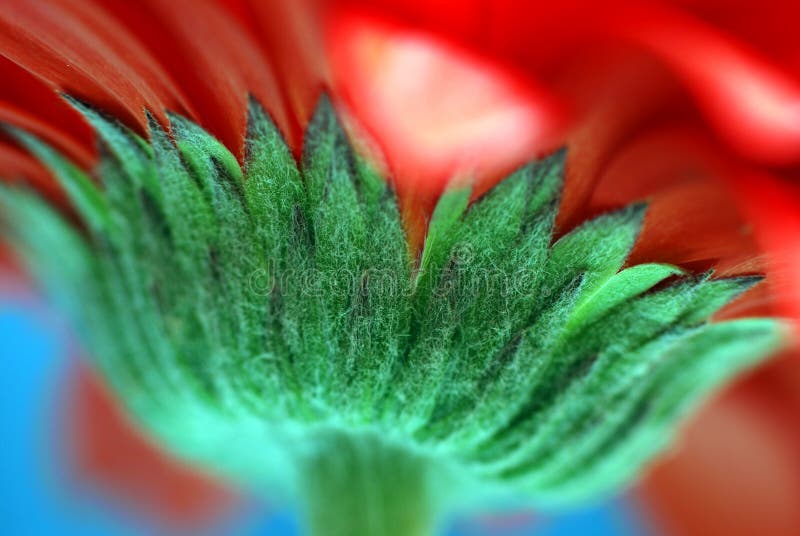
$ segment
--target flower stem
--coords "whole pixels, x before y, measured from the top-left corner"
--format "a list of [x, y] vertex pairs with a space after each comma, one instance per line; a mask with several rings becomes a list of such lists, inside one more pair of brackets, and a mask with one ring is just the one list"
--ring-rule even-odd
[[318, 448], [305, 459], [301, 490], [305, 500], [305, 517], [308, 535], [317, 536], [432, 536], [435, 528], [435, 507], [430, 485], [428, 462], [400, 447], [392, 446], [377, 438], [336, 433], [318, 442]]

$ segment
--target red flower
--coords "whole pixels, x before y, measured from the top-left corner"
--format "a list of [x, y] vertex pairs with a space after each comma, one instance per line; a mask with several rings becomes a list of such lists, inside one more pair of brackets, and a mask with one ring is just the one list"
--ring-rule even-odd
[[[570, 177], [559, 217], [566, 226], [603, 206], [647, 196], [652, 200], [644, 237], [635, 253], [644, 258], [736, 271], [766, 266], [774, 293], [750, 297], [750, 313], [772, 308], [776, 297], [779, 312], [797, 317], [799, 306], [800, 191], [794, 183], [800, 159], [800, 39], [793, 24], [799, 7], [790, 2], [693, 2], [689, 5], [637, 2], [591, 3], [464, 2], [455, 11], [446, 3], [389, 2], [364, 4], [338, 17], [330, 41], [341, 91], [378, 138], [404, 137], [397, 124], [413, 132], [408, 117], [429, 123], [443, 107], [448, 114], [445, 126], [460, 112], [447, 107], [455, 98], [449, 88], [468, 85], [469, 75], [454, 82], [450, 63], [485, 74], [485, 64], [504, 66], [503, 76], [512, 76], [521, 89], [489, 74], [501, 87], [485, 110], [487, 117], [520, 100], [529, 112], [528, 130], [520, 134], [509, 124], [491, 133], [505, 144], [501, 151], [468, 155], [467, 165], [483, 164], [482, 174], [489, 182], [514, 163], [513, 150], [542, 149], [535, 144], [558, 123], [560, 110], [570, 111]], [[800, 528], [800, 431], [795, 417], [800, 406], [797, 355], [777, 359], [712, 403], [690, 426], [680, 447], [653, 470], [640, 487], [644, 503], [669, 534], [796, 534]], [[417, 189], [441, 187], [419, 172], [427, 168], [425, 143], [408, 148], [415, 140], [407, 136], [396, 157], [410, 171], [405, 179]], [[468, 118], [481, 103], [466, 98], [462, 106]], [[428, 58], [407, 49], [426, 46]], [[370, 59], [369, 47], [382, 48], [380, 56]], [[412, 67], [415, 60], [426, 68], [421, 76]]]
[[[199, 122], [242, 159], [248, 91], [263, 102], [296, 151], [313, 103], [324, 83], [350, 115], [350, 128], [367, 134], [367, 150], [394, 172], [412, 235], [419, 241], [434, 201], [452, 176], [475, 176], [484, 189], [532, 154], [542, 153], [567, 140], [570, 147], [567, 183], [559, 217], [560, 229], [567, 229], [596, 211], [646, 197], [652, 204], [632, 261], [667, 261], [695, 269], [714, 267], [724, 275], [766, 269], [771, 285], [726, 315], [772, 311], [800, 316], [800, 192], [793, 181], [800, 158], [800, 43], [795, 25], [800, 9], [792, 2], [547, 2], [372, 2], [144, 1], [130, 4], [108, 0], [10, 0], [0, 5], [0, 74], [11, 83], [0, 84], [0, 120], [14, 123], [42, 136], [85, 167], [95, 158], [92, 131], [57, 95], [61, 91], [90, 102], [145, 134], [145, 107], [166, 125], [165, 110], [175, 110]], [[797, 381], [783, 391], [764, 387], [777, 373], [767, 369], [718, 402], [717, 413], [746, 407], [745, 433], [768, 421], [791, 426], [791, 412], [774, 410], [775, 399], [800, 409]], [[37, 162], [7, 140], [0, 140], [0, 170], [5, 176], [27, 176], [54, 198], [60, 195]], [[794, 428], [764, 447], [789, 470], [798, 466], [800, 439]], [[667, 497], [676, 485], [657, 473], [646, 487], [648, 497]], [[785, 488], [795, 504], [800, 498], [796, 476]], [[787, 358], [768, 366], [796, 371], [795, 359]], [[779, 530], [800, 531], [800, 520], [789, 517]], [[714, 476], [707, 476], [708, 494], [720, 491]], [[739, 459], [728, 475], [755, 462]]]
[[[639, 255], [686, 263], [719, 263], [726, 269], [748, 269], [738, 264], [753, 257], [754, 246], [767, 251], [773, 288], [778, 288], [782, 312], [798, 315], [799, 191], [793, 181], [800, 154], [800, 81], [798, 77], [800, 42], [793, 24], [798, 7], [793, 3], [759, 2], [695, 2], [687, 6], [653, 3], [461, 3], [456, 15], [443, 2], [440, 9], [430, 9], [430, 3], [382, 2], [383, 7], [343, 19], [331, 41], [345, 72], [340, 81], [354, 108], [375, 107], [374, 131], [392, 135], [393, 123], [380, 117], [379, 111], [408, 118], [407, 106], [417, 106], [416, 117], [445, 104], [452, 98], [442, 87], [438, 69], [429, 69], [428, 88], [394, 95], [381, 78], [394, 70], [400, 78], [411, 70], [386, 64], [386, 53], [370, 64], [358, 57], [358, 32], [346, 25], [360, 25], [386, 48], [406, 48], [409, 32], [434, 32], [433, 50], [439, 50], [442, 62], [452, 61], [453, 55], [435, 43], [444, 37], [465, 47], [480, 61], [508, 66], [520, 79], [533, 78], [537, 92], [547, 91], [547, 99], [535, 99], [527, 105], [544, 117], [559, 110], [550, 103], [559, 101], [572, 109], [571, 178], [561, 218], [626, 199], [650, 194], [654, 199], [645, 241], [639, 245]], [[795, 416], [800, 407], [797, 356], [787, 356], [770, 364], [715, 401], [688, 429], [681, 449], [658, 466], [641, 486], [647, 506], [670, 534], [795, 534], [800, 528], [796, 505], [800, 499], [800, 433]], [[725, 184], [753, 226], [758, 246], [740, 232], [741, 219], [717, 185]], [[404, 30], [385, 30], [385, 17], [406, 23]], [[406, 94], [432, 96], [433, 102], [403, 101]], [[526, 145], [525, 136], [503, 138], [504, 143]], [[354, 80], [367, 80], [366, 89], [350, 84]], [[534, 123], [534, 134], [547, 129]], [[364, 97], [378, 94], [384, 102]], [[381, 15], [378, 25], [368, 19]]]

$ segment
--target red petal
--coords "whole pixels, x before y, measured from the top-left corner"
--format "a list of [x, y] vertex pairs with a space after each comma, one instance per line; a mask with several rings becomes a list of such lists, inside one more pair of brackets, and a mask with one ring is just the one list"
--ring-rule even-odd
[[532, 156], [553, 148], [562, 123], [562, 115], [556, 101], [539, 89], [529, 80], [523, 80], [455, 46], [432, 36], [411, 31], [362, 14], [338, 14], [330, 23], [327, 43], [335, 86], [347, 105], [379, 143], [394, 173], [398, 188], [403, 196], [435, 198], [447, 182], [455, 176], [476, 178], [485, 185]]
[[666, 9], [638, 10], [620, 16], [614, 31], [645, 45], [671, 66], [684, 81], [705, 113], [723, 137], [742, 154], [768, 162], [784, 163], [800, 161], [800, 81], [744, 44], [716, 29], [680, 12]]
[[288, 109], [289, 123], [285, 130], [289, 143], [298, 156], [300, 152], [303, 133], [316, 104], [324, 81], [327, 77], [325, 59], [322, 53], [320, 9], [317, 1], [299, 0], [288, 2], [281, 0], [239, 0], [243, 3], [240, 12], [247, 16], [247, 20], [241, 21], [245, 27], [251, 27], [257, 40], [261, 46], [260, 52], [267, 58], [275, 72], [282, 95]]
[[0, 49], [3, 55], [49, 83], [55, 88], [87, 100], [118, 117], [141, 132], [147, 128], [142, 110], [148, 108], [158, 115], [164, 106], [174, 107], [180, 100], [172, 92], [164, 76], [130, 34], [102, 9], [90, 2], [70, 2], [66, 0], [57, 0], [46, 2], [28, 2], [24, 0], [10, 0], [0, 4]]
[[79, 113], [75, 110], [63, 99], [55, 93], [50, 85], [4, 57], [0, 55], [0, 80], [13, 80], [13, 83], [0, 84], [0, 122], [5, 121], [21, 126], [53, 144], [81, 165], [89, 166], [94, 157], [94, 134], [90, 127], [82, 119]]
[[252, 37], [241, 28], [225, 8], [209, 0], [194, 1], [121, 3], [110, 0], [58, 0], [36, 3], [14, 0], [0, 5], [0, 49], [7, 58], [35, 74], [56, 89], [87, 100], [144, 133], [146, 128], [143, 110], [148, 108], [165, 123], [164, 109], [171, 109], [197, 119], [238, 155], [242, 156], [248, 92], [252, 92], [270, 111], [282, 129], [289, 130], [291, 126], [273, 73]]
[[85, 478], [105, 491], [152, 516], [171, 527], [185, 529], [206, 527], [230, 511], [237, 501], [233, 492], [216, 481], [159, 450], [134, 427], [100, 379], [82, 365], [77, 371], [68, 406], [69, 442], [79, 474], [77, 478]]
[[[656, 523], [664, 533], [697, 536], [716, 534], [737, 535], [767, 534], [771, 536], [794, 535], [800, 533], [800, 434], [796, 416], [800, 408], [800, 379], [795, 371], [800, 370], [797, 356], [788, 356], [773, 362], [711, 404], [698, 415], [684, 432], [682, 440], [673, 454], [667, 456], [645, 479], [640, 489], [645, 504], [654, 515]], [[791, 373], [794, 381], [786, 382], [786, 373]]]
[[40, 162], [18, 147], [0, 139], [0, 167], [3, 171], [3, 178], [12, 181], [19, 179], [29, 180], [34, 183], [52, 183], [50, 175]]
[[[664, 68], [645, 56], [626, 49], [611, 52], [605, 49], [587, 54], [585, 60], [563, 74], [561, 84], [572, 87], [572, 94], [579, 104], [583, 117], [569, 137], [567, 175], [557, 224], [563, 229], [572, 227], [586, 218], [589, 202], [597, 182], [617, 151], [653, 123], [666, 115], [684, 113], [686, 102], [677, 97], [675, 81]], [[594, 68], [586, 68], [587, 63]]]
[[[282, 129], [287, 128], [287, 116], [278, 92], [276, 81], [252, 37], [240, 27], [233, 16], [219, 4], [208, 0], [179, 0], [168, 2], [145, 0], [138, 2], [117, 2], [113, 0], [97, 0], [99, 4], [104, 4], [119, 22], [124, 24], [159, 62], [185, 94], [192, 116], [217, 137], [238, 156], [242, 158], [245, 133], [248, 92], [252, 92], [270, 111]], [[179, 112], [185, 110], [168, 105]]]
[[[627, 144], [620, 147], [598, 180], [590, 205], [601, 209], [622, 206], [635, 200], [648, 200], [649, 206], [642, 234], [629, 260], [631, 264], [652, 261], [667, 262], [700, 269], [707, 269], [727, 260], [753, 258], [757, 251], [751, 232], [736, 205], [736, 200], [724, 187], [725, 170], [719, 163], [718, 150], [696, 126], [681, 122], [666, 122], [641, 132]], [[731, 273], [736, 268], [728, 263], [727, 270]]]
[[[72, 159], [76, 163], [88, 168], [94, 160], [94, 155], [83, 145], [56, 129], [53, 125], [33, 116], [25, 109], [16, 108], [10, 105], [0, 102], [0, 122], [6, 122], [20, 127], [46, 140]], [[6, 170], [2, 168], [5, 175]]]
[[753, 224], [755, 237], [769, 256], [768, 273], [774, 284], [783, 313], [800, 320], [800, 243], [800, 187], [793, 183], [779, 180], [763, 172], [742, 171], [736, 174], [731, 174], [730, 178], [743, 210]]

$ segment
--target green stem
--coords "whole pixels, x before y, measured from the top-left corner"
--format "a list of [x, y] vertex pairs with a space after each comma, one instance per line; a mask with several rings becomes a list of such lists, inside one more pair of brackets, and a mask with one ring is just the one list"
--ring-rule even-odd
[[429, 478], [429, 463], [402, 448], [391, 446], [378, 438], [337, 433], [317, 442], [318, 448], [305, 459], [302, 486], [305, 502], [305, 517], [309, 535], [316, 536], [429, 536], [435, 532], [435, 506]]

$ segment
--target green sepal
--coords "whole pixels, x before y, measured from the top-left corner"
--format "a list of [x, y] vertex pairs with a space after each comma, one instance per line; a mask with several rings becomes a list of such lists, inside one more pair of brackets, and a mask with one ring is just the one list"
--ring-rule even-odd
[[545, 477], [532, 482], [522, 482], [523, 487], [528, 487], [543, 507], [561, 507], [591, 499], [606, 490], [614, 489], [634, 478], [641, 467], [670, 444], [681, 421], [717, 388], [735, 376], [760, 362], [757, 356], [771, 353], [782, 344], [785, 336], [782, 325], [771, 319], [744, 319], [705, 326], [688, 336], [674, 342], [658, 365], [651, 368], [645, 377], [629, 391], [616, 397], [612, 411], [599, 412], [594, 425], [595, 431], [573, 449], [560, 452], [550, 463]]
[[153, 195], [160, 196], [160, 185], [157, 178], [157, 172], [153, 162], [153, 150], [149, 143], [120, 122], [99, 112], [91, 106], [68, 95], [63, 95], [67, 102], [78, 110], [94, 129], [100, 138], [102, 146], [113, 159], [114, 165], [123, 171], [128, 181], [139, 182]]
[[[362, 179], [355, 167], [355, 156], [328, 100], [323, 98], [312, 118], [304, 138], [302, 167], [307, 195], [305, 208], [313, 242], [315, 312], [302, 323], [307, 327], [313, 326], [320, 348], [311, 352], [311, 366], [321, 377], [319, 381], [328, 394], [341, 393], [330, 401], [332, 405], [343, 407], [357, 405], [359, 396], [350, 397], [348, 386], [356, 384], [363, 390], [381, 388], [381, 379], [373, 376], [398, 352], [387, 349], [371, 352], [372, 338], [391, 334], [393, 315], [402, 313], [402, 307], [382, 303], [383, 296], [373, 296], [369, 283], [370, 270], [378, 271], [382, 247], [397, 247], [398, 235], [381, 236], [383, 244], [376, 244], [371, 235], [386, 229], [371, 229], [365, 209], [359, 199]], [[398, 266], [389, 266], [392, 277], [403, 273], [403, 263]]]
[[[498, 363], [496, 357], [530, 321], [535, 310], [542, 277], [541, 266], [547, 256], [559, 197], [564, 154], [559, 153], [545, 160], [524, 166], [464, 211], [459, 208], [464, 202], [463, 193], [445, 194], [435, 209], [431, 224], [447, 225], [446, 236], [433, 241], [426, 239], [421, 259], [426, 259], [426, 249], [438, 250], [420, 264], [423, 274], [419, 276], [412, 301], [414, 308], [412, 329], [415, 336], [395, 386], [396, 400], [400, 411], [413, 416], [409, 421], [419, 439], [453, 433], [453, 423], [471, 413], [477, 400], [475, 396]], [[459, 201], [449, 195], [463, 197]]]
[[31, 134], [18, 128], [8, 125], [2, 125], [3, 131], [33, 154], [37, 158], [55, 175], [69, 197], [74, 207], [89, 227], [97, 231], [109, 231], [113, 225], [110, 217], [108, 204], [99, 189], [85, 173], [54, 149]]
[[12, 128], [9, 133], [53, 170], [83, 222], [81, 228], [30, 193], [7, 188], [0, 191], [6, 233], [46, 289], [69, 314], [99, 367], [141, 424], [180, 454], [250, 485], [299, 489], [318, 461], [333, 456], [343, 443], [359, 468], [382, 459], [381, 448], [420, 464], [411, 489], [459, 489], [470, 498], [496, 488], [527, 495], [538, 504], [561, 504], [618, 489], [670, 442], [681, 419], [716, 387], [781, 345], [782, 322], [768, 318], [709, 323], [708, 319], [759, 280], [755, 277], [718, 279], [662, 264], [625, 265], [643, 224], [646, 206], [637, 204], [594, 218], [553, 240], [563, 179], [565, 151], [523, 166], [476, 200], [469, 187], [447, 190], [436, 205], [419, 258], [410, 257], [393, 186], [353, 150], [330, 102], [323, 97], [306, 131], [300, 166], [266, 111], [251, 97], [243, 165], [216, 139], [188, 119], [171, 114], [169, 132], [150, 115], [148, 141], [78, 100], [69, 99], [98, 132], [101, 145], [97, 182], [33, 136]]
[[682, 270], [672, 265], [660, 264], [642, 264], [627, 268], [615, 274], [604, 282], [593, 292], [583, 297], [581, 301], [576, 306], [570, 318], [570, 324], [568, 328], [574, 326], [589, 325], [617, 306], [646, 291], [668, 278], [685, 274]]

